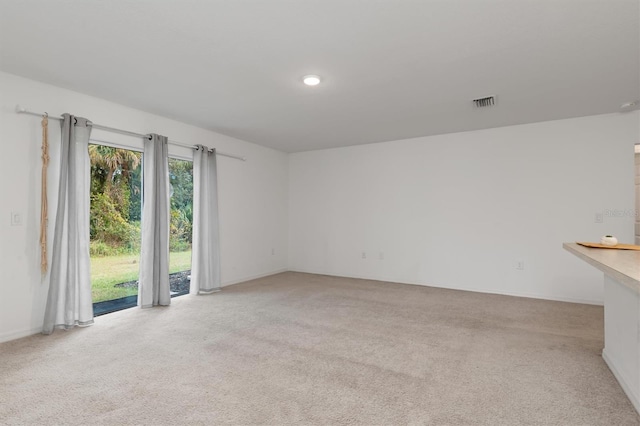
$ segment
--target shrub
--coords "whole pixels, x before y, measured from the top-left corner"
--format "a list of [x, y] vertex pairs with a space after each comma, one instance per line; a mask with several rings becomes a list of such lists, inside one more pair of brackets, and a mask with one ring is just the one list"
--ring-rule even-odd
[[191, 244], [187, 242], [178, 240], [171, 240], [170, 238], [170, 247], [169, 247], [171, 252], [180, 252], [187, 251], [191, 249]]
[[90, 241], [90, 255], [92, 256], [101, 257], [108, 256], [112, 255], [112, 250], [114, 250], [102, 241]]
[[191, 241], [192, 225], [186, 213], [175, 209], [171, 209], [170, 228], [170, 238], [169, 245], [171, 251], [185, 251], [191, 249]]
[[118, 253], [129, 252], [139, 249], [140, 245], [140, 227], [139, 223], [130, 223], [125, 220], [111, 198], [106, 194], [99, 193], [91, 195], [90, 230], [91, 239], [94, 243], [94, 247], [95, 253], [105, 253], [107, 247]]

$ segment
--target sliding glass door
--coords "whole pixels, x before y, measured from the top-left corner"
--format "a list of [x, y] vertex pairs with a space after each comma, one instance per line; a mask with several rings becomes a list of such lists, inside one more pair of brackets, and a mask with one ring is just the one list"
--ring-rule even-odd
[[91, 165], [90, 246], [92, 294], [94, 305], [94, 315], [98, 315], [137, 305], [140, 244], [142, 153], [130, 150], [99, 145], [89, 145], [89, 153]]
[[193, 162], [174, 158], [169, 158], [169, 165], [171, 205], [170, 220], [170, 247], [169, 266], [171, 295], [175, 296], [189, 293], [191, 266], [193, 209]]
[[[91, 165], [90, 249], [92, 294], [96, 316], [137, 305], [141, 235], [142, 181], [142, 152], [93, 144], [88, 147]], [[170, 157], [169, 162], [170, 194], [171, 198], [170, 227], [170, 286], [172, 297], [189, 293], [191, 266], [192, 220], [193, 214], [193, 162]]]

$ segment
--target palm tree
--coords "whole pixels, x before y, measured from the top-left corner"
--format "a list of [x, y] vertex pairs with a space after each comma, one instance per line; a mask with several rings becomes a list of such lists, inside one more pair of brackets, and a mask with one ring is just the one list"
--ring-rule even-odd
[[89, 145], [89, 156], [92, 166], [106, 171], [105, 186], [105, 193], [109, 192], [117, 173], [128, 177], [131, 171], [135, 170], [139, 166], [141, 159], [140, 153], [128, 150], [109, 147], [101, 145], [92, 145]]
[[[135, 210], [139, 210], [139, 197], [135, 196], [140, 194], [139, 179], [133, 175], [141, 163], [141, 154], [133, 151], [100, 145], [89, 145], [88, 151], [91, 164], [91, 194], [92, 206], [102, 196], [103, 202], [108, 202], [124, 221], [131, 221], [131, 206], [133, 201]], [[106, 215], [107, 211], [92, 210], [92, 215], [101, 216]], [[92, 236], [97, 230], [92, 229]], [[134, 215], [139, 218], [139, 213]]]

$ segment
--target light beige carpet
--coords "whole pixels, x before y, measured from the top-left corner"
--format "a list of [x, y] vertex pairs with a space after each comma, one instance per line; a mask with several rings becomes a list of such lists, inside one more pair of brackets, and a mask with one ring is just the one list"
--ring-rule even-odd
[[208, 296], [174, 298], [172, 307], [141, 310], [136, 308], [97, 318], [95, 326], [47, 336], [38, 335], [0, 345], [0, 424], [137, 424], [160, 425], [191, 424], [308, 424], [551, 425], [638, 425], [639, 417], [601, 358], [603, 343], [603, 311], [600, 307], [296, 273], [285, 273], [225, 288], [222, 292]]

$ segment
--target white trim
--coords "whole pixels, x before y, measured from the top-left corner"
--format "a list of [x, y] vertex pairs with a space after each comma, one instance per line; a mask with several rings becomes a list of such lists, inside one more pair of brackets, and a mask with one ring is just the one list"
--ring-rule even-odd
[[136, 147], [129, 145], [113, 142], [95, 138], [90, 138], [89, 143], [91, 145], [105, 146], [118, 149], [123, 149], [132, 151], [140, 153], [143, 153], [143, 149], [139, 147]]
[[0, 335], [0, 343], [6, 342], [14, 340], [33, 335], [42, 333], [42, 327], [33, 328], [24, 330], [7, 332]]
[[616, 368], [612, 358], [608, 356], [605, 348], [602, 352], [602, 357], [605, 362], [619, 383], [621, 387], [638, 413], [640, 413], [640, 401], [637, 395], [634, 394], [629, 384], [625, 381], [623, 377]]
[[290, 271], [285, 268], [269, 272], [246, 277], [234, 280], [223, 282], [221, 287], [226, 287], [232, 285], [241, 283], [261, 278], [286, 272]]
[[168, 158], [173, 159], [190, 162], [193, 163], [193, 157], [189, 158], [187, 156], [175, 154], [168, 154]]
[[[42, 327], [35, 328], [23, 330], [7, 332], [3, 334], [0, 334], [0, 343], [6, 342], [29, 336], [41, 333], [42, 331]], [[240, 279], [227, 281], [222, 284], [222, 287], [224, 287], [252, 280], [282, 273], [289, 271], [285, 268], [269, 272], [245, 277]], [[147, 309], [152, 307], [151, 305], [147, 306], [143, 306], [137, 305], [138, 308]]]
[[294, 272], [306, 273], [318, 275], [326, 275], [330, 276], [360, 279], [408, 285], [414, 285], [454, 290], [467, 291], [477, 293], [502, 295], [516, 297], [529, 298], [562, 302], [594, 305], [599, 306], [603, 306], [603, 301], [599, 301], [571, 298], [543, 295], [531, 293], [507, 292], [499, 290], [484, 289], [470, 288], [462, 286], [446, 286], [430, 283], [414, 281], [401, 281], [396, 279], [390, 278], [371, 277], [354, 275], [348, 275], [297, 269], [289, 269], [289, 271]]
[[[418, 282], [404, 282], [396, 280], [387, 280], [363, 276], [341, 275], [323, 272], [306, 270], [281, 268], [276, 270], [260, 274], [253, 275], [233, 280], [223, 282], [221, 288], [244, 282], [266, 277], [286, 272], [295, 272], [319, 275], [325, 275], [337, 277], [352, 278], [409, 285], [415, 285], [455, 290], [467, 291], [479, 293], [504, 295], [509, 296], [531, 298], [546, 300], [574, 303], [588, 304], [601, 306], [604, 303], [595, 301], [570, 298], [556, 297], [552, 297], [534, 294], [505, 292], [490, 290], [482, 290], [459, 287], [448, 287]], [[14, 332], [10, 332], [0, 335], [0, 343], [40, 333], [43, 329], [40, 327], [32, 329]], [[611, 365], [603, 351], [603, 357], [617, 378], [619, 377]], [[640, 413], [640, 404], [633, 403], [635, 407]], [[626, 385], [622, 385], [624, 390]]]
[[[105, 139], [90, 138], [90, 144], [128, 150], [133, 152], [144, 153], [144, 149], [140, 147], [104, 140]], [[193, 162], [193, 157], [189, 158], [187, 155], [183, 155], [171, 153], [172, 154], [168, 154], [168, 158], [180, 160], [184, 161]]]

